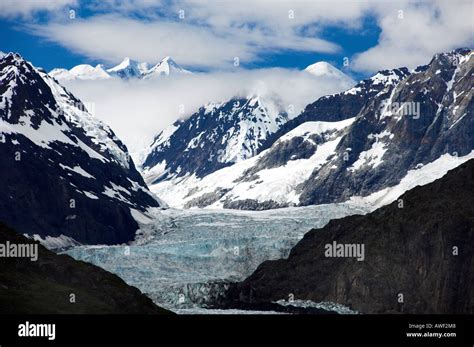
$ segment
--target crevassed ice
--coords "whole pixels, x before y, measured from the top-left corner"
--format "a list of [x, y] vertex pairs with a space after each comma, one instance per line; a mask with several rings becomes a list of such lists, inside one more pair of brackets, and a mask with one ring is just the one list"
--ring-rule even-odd
[[164, 210], [154, 209], [149, 211], [148, 218], [141, 218], [141, 226], [134, 244], [130, 246], [107, 246], [101, 247], [81, 246], [68, 250], [67, 253], [77, 259], [90, 262], [118, 275], [131, 285], [135, 286], [152, 298], [157, 304], [177, 311], [189, 308], [204, 307], [211, 300], [219, 296], [229, 283], [242, 280], [253, 272], [262, 261], [287, 257], [291, 248], [312, 228], [323, 227], [330, 219], [339, 218], [347, 215], [366, 213], [368, 208], [361, 204], [332, 204], [324, 205], [261, 211], [211, 210], [206, 209], [178, 210], [174, 209]]

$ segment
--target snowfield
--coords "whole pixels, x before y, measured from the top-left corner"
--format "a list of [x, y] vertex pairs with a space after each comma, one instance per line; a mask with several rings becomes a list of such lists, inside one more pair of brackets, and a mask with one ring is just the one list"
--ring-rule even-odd
[[[226, 190], [226, 193], [208, 207], [212, 208], [222, 208], [224, 200], [254, 199], [260, 202], [272, 200], [278, 203], [299, 204], [298, 185], [306, 181], [310, 176], [314, 169], [326, 163], [328, 157], [333, 154], [343, 135], [342, 131], [347, 128], [354, 122], [354, 118], [336, 122], [306, 122], [281, 137], [272, 147], [253, 157], [217, 171], [201, 179], [193, 175], [175, 178], [150, 185], [150, 190], [166, 202], [171, 207], [181, 208], [194, 199], [221, 190]], [[262, 158], [274, 148], [284, 142], [288, 142], [297, 137], [303, 137], [304, 141], [314, 144], [309, 136], [324, 136], [326, 142], [320, 145], [312, 156], [306, 159], [289, 160], [286, 165], [260, 170], [254, 179], [241, 180], [245, 175], [246, 170], [256, 166]], [[149, 183], [153, 181], [157, 175], [156, 170], [144, 171], [145, 182]]]

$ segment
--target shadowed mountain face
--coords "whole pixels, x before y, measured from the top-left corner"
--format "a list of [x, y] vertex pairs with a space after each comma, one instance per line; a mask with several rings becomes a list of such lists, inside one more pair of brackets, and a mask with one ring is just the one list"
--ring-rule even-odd
[[[400, 199], [367, 215], [350, 217], [334, 220], [321, 229], [313, 229], [292, 249], [288, 259], [265, 262], [246, 280], [231, 287], [223, 306], [237, 306], [245, 303], [260, 304], [288, 298], [292, 293], [295, 299], [310, 300], [315, 302], [330, 301], [348, 306], [363, 313], [474, 313], [474, 160], [470, 160], [433, 183], [415, 188], [402, 195]], [[327, 251], [327, 245], [333, 245], [334, 240], [339, 245], [364, 245], [364, 256], [361, 262], [354, 257], [329, 257]]]
[[19, 55], [11, 53], [0, 59], [0, 168], [0, 191], [0, 220], [18, 229], [43, 238], [63, 236], [84, 244], [115, 244], [132, 240], [138, 225], [132, 215], [133, 210], [142, 211], [151, 206], [159, 206], [158, 202], [148, 189], [130, 157], [126, 148], [110, 128], [91, 115], [83, 104], [52, 78], [26, 61]]
[[[161, 314], [169, 312], [156, 306], [153, 302], [136, 288], [128, 285], [120, 278], [96, 266], [76, 260], [66, 255], [58, 255], [22, 236], [14, 230], [0, 223], [0, 244], [31, 245], [38, 245], [37, 261], [32, 261], [28, 258], [0, 258], [0, 314]], [[75, 302], [71, 304], [71, 293]]]

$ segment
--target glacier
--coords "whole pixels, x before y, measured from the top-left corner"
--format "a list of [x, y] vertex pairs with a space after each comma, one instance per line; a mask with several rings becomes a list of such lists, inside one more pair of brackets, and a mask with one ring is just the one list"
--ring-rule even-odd
[[138, 288], [152, 299], [158, 305], [180, 313], [218, 313], [211, 310], [207, 310], [205, 306], [221, 295], [231, 282], [242, 280], [252, 273], [263, 261], [287, 257], [290, 250], [309, 229], [322, 227], [331, 220], [354, 214], [365, 214], [371, 209], [369, 205], [365, 205], [359, 202], [288, 208], [260, 211], [193, 209], [182, 210], [151, 208], [139, 218], [140, 225], [135, 242], [129, 245], [107, 246], [76, 246], [63, 252], [76, 259], [92, 263], [118, 275], [129, 284]]

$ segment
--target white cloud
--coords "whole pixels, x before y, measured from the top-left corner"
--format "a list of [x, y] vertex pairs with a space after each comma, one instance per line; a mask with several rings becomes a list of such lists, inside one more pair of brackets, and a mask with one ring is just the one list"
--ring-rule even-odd
[[[336, 1], [298, 1], [234, 0], [230, 1], [172, 0], [99, 0], [80, 2], [81, 6], [90, 9], [95, 15], [87, 18], [64, 21], [52, 21], [39, 25], [28, 26], [34, 33], [93, 59], [116, 63], [127, 55], [139, 60], [154, 62], [167, 55], [171, 56], [184, 65], [193, 68], [225, 69], [232, 67], [234, 57], [238, 57], [244, 63], [263, 59], [264, 54], [287, 50], [312, 52], [337, 53], [345, 49], [336, 42], [331, 42], [322, 38], [322, 31], [330, 26], [356, 31], [362, 28], [363, 20], [372, 15], [382, 31], [377, 45], [353, 57], [352, 70], [362, 72], [372, 72], [380, 69], [402, 66], [413, 67], [427, 62], [434, 53], [473, 44], [472, 0], [399, 1], [356, 1], [352, 0]], [[178, 19], [178, 13], [184, 10], [184, 19]], [[403, 10], [403, 19], [399, 19], [399, 10]], [[61, 0], [54, 4], [66, 3], [70, 0]], [[5, 6], [12, 10], [12, 1], [7, 1], [11, 6]], [[291, 19], [289, 11], [294, 15]], [[41, 0], [37, 3], [47, 3]]]
[[[86, 104], [94, 103], [95, 115], [109, 125], [124, 142], [134, 154], [146, 147], [158, 132], [179, 118], [186, 118], [210, 101], [225, 101], [235, 96], [246, 96], [258, 94], [268, 99], [278, 100], [284, 111], [292, 104], [296, 115], [309, 103], [324, 95], [340, 91], [350, 86], [329, 78], [316, 77], [306, 72], [286, 69], [262, 69], [260, 70], [242, 70], [238, 72], [224, 72], [188, 75], [152, 80], [136, 80], [66, 81], [62, 83]], [[184, 114], [180, 114], [180, 105], [184, 105]]]
[[[343, 25], [349, 28], [354, 28], [360, 26], [363, 13], [369, 8], [366, 2], [350, 1], [338, 3], [327, 1], [264, 1], [260, 0], [224, 1], [175, 1], [167, 2], [165, 7], [161, 1], [151, 0], [109, 0], [83, 4], [96, 11], [95, 15], [87, 18], [47, 23], [40, 25], [28, 26], [33, 33], [94, 59], [116, 62], [126, 56], [132, 56], [137, 60], [154, 61], [166, 55], [171, 56], [183, 64], [191, 67], [224, 68], [231, 67], [234, 57], [238, 57], [243, 63], [260, 59], [263, 53], [287, 50], [328, 53], [336, 53], [342, 49], [338, 44], [321, 38], [319, 33], [327, 25]], [[179, 19], [178, 15], [180, 10], [184, 11], [184, 19]], [[143, 19], [137, 19], [136, 13]]]
[[378, 70], [406, 66], [411, 68], [428, 63], [431, 57], [436, 53], [448, 51], [459, 47], [470, 46], [474, 43], [474, 26], [473, 22], [474, 4], [471, 0], [452, 0], [448, 1], [438, 0], [429, 2], [425, 1], [421, 2], [401, 1], [394, 3], [383, 3], [376, 8], [379, 25], [382, 30], [378, 44], [366, 51], [356, 55], [352, 66], [353, 70], [372, 72]]
[[238, 57], [241, 62], [258, 60], [258, 54], [266, 50], [293, 50], [317, 52], [334, 52], [339, 49], [338, 45], [329, 42], [318, 38], [302, 37], [286, 31], [270, 33], [259, 27], [232, 27], [225, 30], [219, 30], [186, 22], [168, 21], [161, 19], [151, 21], [143, 21], [112, 15], [102, 15], [96, 17], [30, 26], [34, 33], [49, 40], [92, 58], [114, 62], [121, 60], [125, 56], [131, 56], [135, 59], [146, 61], [155, 61], [164, 56], [171, 56], [185, 65], [197, 68], [232, 68], [234, 58]]
[[108, 15], [82, 20], [78, 19], [60, 23], [50, 23], [42, 26], [36, 25], [32, 26], [37, 34], [66, 47], [94, 59], [104, 60], [111, 63], [121, 61], [125, 55], [141, 61], [156, 62], [164, 56], [171, 56], [182, 64], [195, 67], [202, 67], [231, 66], [231, 62], [236, 55], [243, 60], [255, 58], [254, 53], [245, 49], [243, 43], [229, 40], [213, 33], [205, 28], [172, 22], [160, 21], [148, 22]]
[[73, 6], [77, 5], [77, 0], [10, 0], [0, 0], [0, 17], [14, 17], [18, 16], [25, 17], [30, 17], [34, 14], [40, 11], [57, 11], [62, 9], [68, 6]]
[[356, 27], [361, 24], [360, 20], [365, 12], [370, 9], [370, 3], [366, 1], [360, 1], [344, 0], [340, 1], [324, 0], [315, 1], [307, 0], [282, 0], [278, 1], [260, 0], [216, 1], [184, 0], [175, 2], [175, 9], [181, 8], [189, 13], [190, 20], [201, 21], [220, 29], [231, 27], [238, 27], [245, 23], [249, 23], [272, 31], [293, 29], [303, 26], [313, 24], [319, 27], [330, 24], [344, 24], [345, 26]]

